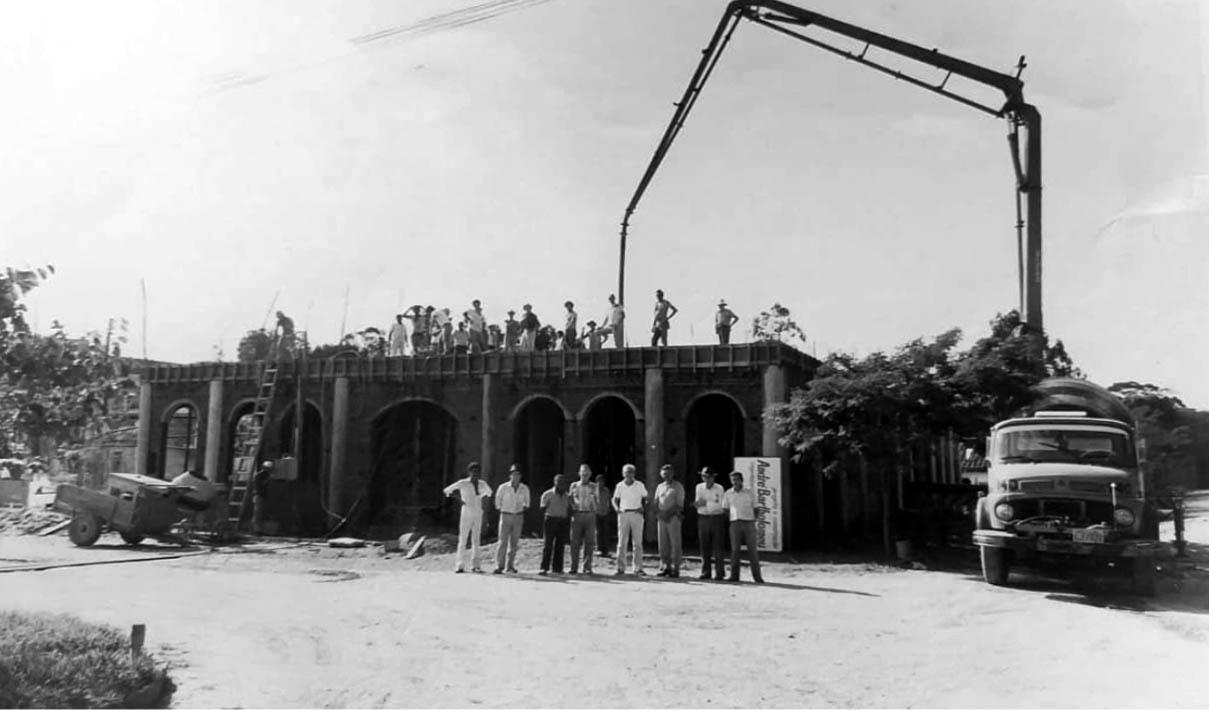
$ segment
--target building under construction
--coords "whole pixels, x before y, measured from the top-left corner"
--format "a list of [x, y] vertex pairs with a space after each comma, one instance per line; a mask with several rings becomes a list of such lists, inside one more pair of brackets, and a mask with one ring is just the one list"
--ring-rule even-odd
[[[276, 394], [265, 419], [262, 459], [293, 458], [270, 484], [268, 517], [282, 533], [322, 535], [347, 518], [348, 530], [372, 537], [454, 524], [457, 511], [446, 504], [440, 489], [463, 474], [467, 462], [481, 460], [485, 479], [494, 486], [506, 479], [509, 464], [519, 463], [535, 496], [550, 485], [556, 473], [572, 474], [582, 461], [615, 485], [623, 463], [635, 463], [653, 489], [662, 463], [672, 463], [680, 480], [691, 488], [702, 465], [729, 472], [736, 456], [784, 456], [775, 431], [761, 418], [766, 405], [785, 401], [790, 390], [812, 378], [818, 361], [777, 341], [741, 345], [459, 354], [434, 357], [346, 358], [281, 361]], [[234, 466], [238, 428], [252, 415], [264, 363], [202, 363], [148, 367], [140, 385], [137, 472], [163, 477], [175, 475], [168, 462], [181, 459], [180, 444], [195, 449], [182, 454], [212, 480], [228, 481]], [[807, 532], [806, 511], [822, 510], [821, 488], [799, 484], [802, 466], [785, 460], [786, 540], [791, 546]], [[540, 530], [540, 510], [533, 506], [525, 529]]]

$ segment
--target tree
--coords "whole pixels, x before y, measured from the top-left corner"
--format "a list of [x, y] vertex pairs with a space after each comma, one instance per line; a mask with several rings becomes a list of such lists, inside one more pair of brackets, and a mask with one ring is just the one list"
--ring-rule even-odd
[[271, 351], [274, 340], [274, 333], [262, 328], [248, 331], [238, 344], [237, 351], [237, 361], [244, 363], [251, 363], [267, 359]]
[[114, 356], [99, 333], [91, 332], [84, 337], [70, 338], [60, 323], [54, 321], [47, 335], [31, 332], [24, 319], [25, 305], [20, 299], [44, 281], [54, 270], [49, 266], [42, 269], [26, 270], [7, 269], [0, 279], [0, 456], [12, 456], [18, 449], [32, 448], [35, 454], [49, 453], [46, 448], [81, 440], [111, 427], [110, 404], [135, 386], [124, 363]]
[[1197, 413], [1187, 408], [1182, 401], [1169, 390], [1152, 384], [1133, 381], [1124, 381], [1111, 384], [1108, 390], [1123, 400], [1134, 416], [1139, 437], [1146, 442], [1146, 458], [1153, 482], [1161, 490], [1182, 481], [1192, 481], [1195, 477], [1196, 453], [1193, 448], [1194, 439], [1193, 430], [1196, 424]]
[[786, 342], [804, 349], [806, 342], [806, 337], [804, 332], [792, 318], [790, 310], [779, 303], [774, 303], [770, 309], [762, 311], [752, 320], [752, 338], [756, 341], [773, 341]]

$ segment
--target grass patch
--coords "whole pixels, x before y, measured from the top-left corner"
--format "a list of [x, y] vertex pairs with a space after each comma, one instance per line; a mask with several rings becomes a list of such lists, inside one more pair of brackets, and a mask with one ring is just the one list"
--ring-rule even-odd
[[0, 707], [9, 708], [59, 707], [64, 708], [107, 708], [124, 706], [131, 694], [151, 684], [161, 674], [150, 657], [144, 654], [132, 666], [128, 637], [113, 627], [92, 624], [66, 614], [0, 612]]

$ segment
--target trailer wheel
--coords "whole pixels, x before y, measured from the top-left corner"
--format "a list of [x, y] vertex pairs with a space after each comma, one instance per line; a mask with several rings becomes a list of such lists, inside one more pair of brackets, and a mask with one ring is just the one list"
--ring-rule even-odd
[[131, 532], [121, 532], [120, 536], [127, 544], [136, 545], [143, 541], [145, 535]]
[[77, 546], [85, 547], [93, 545], [101, 534], [101, 524], [99, 519], [92, 513], [76, 511], [73, 515], [69, 528], [69, 539]]
[[1132, 572], [1132, 590], [1137, 596], [1152, 597], [1157, 594], [1157, 573], [1154, 559], [1147, 557], [1137, 557], [1133, 559]]
[[1005, 549], [982, 545], [980, 549], [981, 564], [984, 579], [987, 583], [998, 586], [1006, 585], [1009, 574], [1009, 553]]

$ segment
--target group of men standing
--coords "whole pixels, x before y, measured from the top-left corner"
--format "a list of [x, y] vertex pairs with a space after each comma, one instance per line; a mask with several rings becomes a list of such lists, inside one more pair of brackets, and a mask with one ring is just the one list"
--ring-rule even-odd
[[[563, 574], [566, 546], [570, 546], [570, 575], [594, 574], [594, 552], [610, 514], [617, 516], [616, 575], [643, 575], [643, 538], [648, 506], [654, 506], [660, 562], [658, 577], [679, 578], [682, 564], [682, 521], [687, 502], [684, 486], [676, 480], [671, 465], [663, 465], [653, 498], [641, 481], [636, 480], [636, 466], [627, 463], [622, 469], [623, 478], [611, 492], [599, 475], [594, 480], [589, 464], [580, 464], [575, 482], [560, 473], [554, 477], [553, 486], [542, 493], [537, 502], [543, 512], [543, 547], [539, 575]], [[716, 481], [716, 473], [708, 466], [700, 471], [701, 482], [696, 485], [692, 504], [697, 511], [698, 539], [702, 560], [700, 580], [739, 581], [741, 548], [745, 546], [753, 580], [763, 584], [755, 535], [758, 506], [752, 489], [745, 487], [742, 473], [731, 473], [732, 488], [726, 489]], [[474, 461], [467, 466], [467, 476], [444, 488], [446, 497], [458, 496], [461, 503], [455, 572], [466, 572], [466, 553], [471, 554], [471, 571], [482, 572], [479, 562], [484, 500], [491, 497], [499, 513], [499, 537], [494, 574], [517, 573], [515, 561], [526, 512], [533, 501], [518, 465], [510, 466], [509, 479], [494, 491], [481, 478], [480, 465]], [[723, 541], [729, 536], [731, 548], [730, 575], [725, 574]]]

